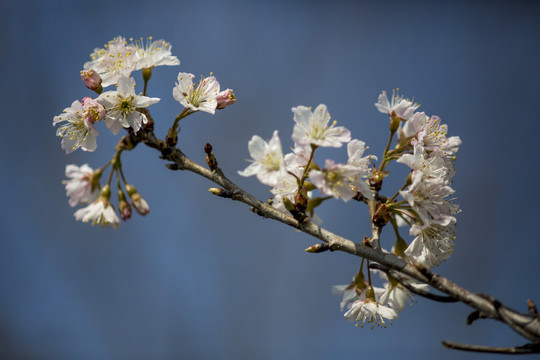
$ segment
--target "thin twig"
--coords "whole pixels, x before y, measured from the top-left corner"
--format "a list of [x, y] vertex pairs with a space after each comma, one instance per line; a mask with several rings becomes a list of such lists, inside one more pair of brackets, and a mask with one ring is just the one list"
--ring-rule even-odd
[[527, 354], [540, 353], [540, 346], [537, 344], [527, 344], [523, 346], [510, 348], [506, 347], [494, 347], [475, 345], [463, 344], [447, 341], [442, 341], [443, 345], [448, 348], [467, 351], [488, 353], [511, 354]]

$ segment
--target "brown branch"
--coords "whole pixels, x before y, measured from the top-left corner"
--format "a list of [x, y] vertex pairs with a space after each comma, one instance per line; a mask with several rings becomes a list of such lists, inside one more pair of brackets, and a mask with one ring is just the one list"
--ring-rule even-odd
[[[392, 254], [357, 243], [335, 234], [315, 224], [306, 216], [296, 218], [280, 211], [256, 198], [239, 187], [229, 179], [217, 165], [214, 169], [210, 170], [192, 161], [178, 147], [171, 147], [164, 141], [157, 138], [153, 131], [153, 121], [147, 109], [142, 109], [149, 120], [148, 124], [136, 134], [130, 133], [123, 142], [130, 144], [130, 149], [134, 148], [140, 142], [159, 151], [162, 159], [172, 162], [166, 166], [173, 170], [186, 170], [197, 174], [208, 179], [222, 188], [226, 198], [241, 202], [249, 206], [252, 211], [261, 216], [275, 220], [283, 223], [321, 240], [326, 243], [332, 251], [338, 250], [374, 261], [391, 270], [394, 277], [410, 278], [427, 284], [454, 299], [464, 303], [477, 310], [477, 318], [491, 318], [505, 323], [521, 335], [536, 344], [540, 343], [540, 318], [531, 311], [527, 314], [522, 314], [510, 309], [491, 297], [470, 292], [447, 279], [420, 266], [415, 266]], [[372, 222], [372, 239], [378, 244], [381, 227]], [[371, 218], [376, 211], [377, 201], [368, 202]]]
[[442, 343], [445, 347], [458, 350], [462, 350], [467, 351], [488, 353], [511, 354], [527, 354], [540, 353], [540, 346], [537, 344], [527, 344], [523, 346], [510, 348], [506, 347], [492, 347], [475, 345], [463, 344], [447, 341], [443, 341]]

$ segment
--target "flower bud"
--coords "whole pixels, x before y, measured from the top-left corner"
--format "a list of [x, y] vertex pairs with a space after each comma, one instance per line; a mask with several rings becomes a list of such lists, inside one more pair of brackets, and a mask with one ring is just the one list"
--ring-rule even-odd
[[119, 204], [118, 205], [121, 218], [125, 221], [130, 218], [131, 218], [132, 212], [131, 206], [129, 204], [126, 199], [125, 195], [122, 190], [118, 190], [118, 200]]
[[218, 94], [216, 98], [217, 102], [217, 109], [222, 109], [226, 107], [235, 103], [236, 102], [236, 98], [233, 92], [233, 90], [229, 89], [226, 90], [219, 93]]
[[146, 216], [149, 212], [149, 207], [147, 203], [144, 199], [137, 191], [133, 186], [128, 184], [127, 186], [126, 184], [126, 190], [131, 200], [131, 204], [136, 211], [141, 215]]
[[100, 76], [95, 70], [91, 69], [92, 70], [85, 70], [81, 71], [81, 78], [83, 81], [86, 87], [91, 90], [96, 92], [97, 94], [101, 94], [103, 90], [101, 83], [102, 83], [102, 80]]

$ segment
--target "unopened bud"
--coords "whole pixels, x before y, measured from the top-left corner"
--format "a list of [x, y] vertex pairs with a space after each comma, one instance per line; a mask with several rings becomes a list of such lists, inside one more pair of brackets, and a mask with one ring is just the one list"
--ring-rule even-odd
[[133, 207], [139, 214], [144, 216], [148, 214], [150, 209], [147, 203], [144, 199], [137, 191], [132, 185], [127, 184], [126, 186], [126, 190], [131, 200], [131, 204]]
[[236, 102], [236, 98], [233, 92], [233, 90], [229, 89], [226, 90], [219, 93], [218, 94], [216, 98], [217, 102], [217, 109], [222, 109], [226, 107], [235, 103]]
[[131, 206], [129, 204], [126, 199], [125, 195], [122, 190], [118, 190], [118, 205], [121, 218], [125, 221], [130, 218], [131, 218], [132, 212]]
[[83, 81], [86, 87], [91, 90], [96, 92], [97, 94], [101, 94], [103, 90], [102, 84], [102, 80], [100, 76], [95, 70], [91, 69], [92, 70], [85, 70], [81, 71], [81, 78]]

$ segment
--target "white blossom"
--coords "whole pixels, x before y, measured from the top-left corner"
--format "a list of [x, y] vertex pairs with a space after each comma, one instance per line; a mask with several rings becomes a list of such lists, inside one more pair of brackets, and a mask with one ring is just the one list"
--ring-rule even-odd
[[432, 223], [440, 224], [444, 226], [449, 224], [454, 221], [455, 223], [455, 217], [452, 216], [452, 209], [453, 207], [448, 198], [455, 191], [442, 180], [423, 181], [422, 173], [418, 171], [412, 171], [412, 183], [406, 190], [400, 191], [400, 194], [418, 214], [424, 225], [428, 225]]
[[133, 79], [123, 76], [118, 79], [117, 91], [108, 91], [100, 95], [96, 100], [103, 105], [107, 111], [105, 119], [105, 123], [112, 133], [116, 135], [122, 127], [127, 128], [132, 127], [135, 133], [141, 128], [142, 124], [147, 122], [146, 116], [138, 111], [137, 108], [143, 108], [161, 101], [159, 98], [152, 98], [140, 95], [136, 95], [134, 89], [135, 83]]
[[185, 107], [190, 109], [193, 111], [203, 111], [214, 115], [218, 103], [217, 98], [220, 92], [220, 85], [214, 76], [206, 77], [202, 77], [198, 84], [193, 84], [194, 75], [189, 73], [184, 73], [182, 72], [178, 74], [178, 81], [173, 89], [173, 97]]
[[58, 128], [56, 135], [62, 138], [61, 144], [62, 148], [69, 154], [80, 147], [85, 151], [93, 151], [97, 148], [96, 137], [98, 133], [93, 124], [92, 118], [84, 108], [82, 104], [77, 100], [72, 103], [71, 107], [64, 109], [62, 114], [54, 117], [53, 122], [53, 126], [63, 122], [67, 122]]
[[[414, 298], [410, 292], [400, 284], [396, 280], [389, 282], [385, 282], [383, 291], [379, 291], [378, 297], [380, 304], [390, 306], [396, 313], [400, 313], [405, 307], [407, 303], [413, 304]], [[417, 289], [426, 291], [429, 290], [429, 286], [427, 284], [417, 283], [410, 284]]]
[[80, 220], [86, 223], [90, 221], [93, 226], [97, 224], [103, 227], [112, 225], [114, 229], [120, 227], [120, 221], [112, 205], [109, 200], [110, 198], [110, 189], [107, 184], [102, 190], [99, 198], [86, 207], [78, 210], [74, 213], [76, 220]]
[[129, 47], [134, 48], [136, 56], [135, 65], [135, 70], [146, 68], [153, 68], [157, 66], [171, 66], [180, 65], [180, 61], [176, 56], [172, 56], [171, 51], [172, 47], [171, 44], [161, 39], [159, 40], [155, 40], [151, 37], [147, 37], [146, 43], [142, 38], [138, 40], [129, 39], [133, 42], [129, 43]]
[[347, 165], [357, 168], [359, 172], [357, 176], [350, 179], [352, 185], [367, 199], [373, 199], [374, 194], [373, 191], [366, 182], [365, 178], [371, 174], [371, 170], [369, 166], [371, 160], [377, 160], [377, 156], [371, 155], [363, 156], [366, 147], [364, 142], [353, 138], [347, 145], [348, 158]]
[[90, 56], [92, 60], [84, 64], [84, 70], [88, 70], [93, 69], [102, 77], [102, 86], [105, 87], [116, 84], [122, 76], [130, 77], [132, 71], [136, 70], [137, 60], [137, 51], [135, 47], [128, 45], [124, 37], [119, 36], [108, 42], [103, 48], [96, 48]]
[[417, 213], [425, 227], [432, 223], [445, 226], [455, 221], [455, 217], [451, 216], [457, 212], [453, 210], [454, 205], [447, 198], [455, 192], [449, 185], [451, 177], [455, 174], [453, 167], [449, 168], [452, 164], [437, 156], [428, 157], [424, 148], [417, 143], [414, 148], [414, 154], [404, 154], [397, 161], [410, 167], [412, 171], [411, 176], [411, 184], [406, 190], [400, 191], [401, 195]]
[[386, 91], [382, 91], [378, 98], [378, 102], [375, 105], [379, 112], [388, 114], [391, 117], [395, 117], [399, 118], [403, 120], [407, 120], [411, 118], [414, 112], [420, 105], [417, 104], [405, 99], [395, 91], [393, 91], [392, 97], [389, 103]]
[[326, 147], [334, 147], [338, 148], [342, 146], [342, 143], [350, 141], [351, 137], [349, 130], [341, 126], [335, 127], [336, 121], [329, 125], [330, 117], [326, 105], [321, 104], [312, 112], [310, 108], [303, 106], [293, 107], [294, 119], [296, 123], [293, 130], [292, 138], [295, 143], [302, 145], [312, 145]]
[[352, 321], [361, 321], [361, 328], [365, 325], [366, 321], [372, 328], [375, 326], [385, 326], [384, 319], [392, 320], [398, 317], [397, 313], [392, 309], [381, 304], [374, 300], [368, 297], [366, 298], [357, 300], [351, 304], [349, 310], [343, 315], [348, 319]]
[[311, 170], [309, 173], [309, 177], [312, 182], [318, 189], [323, 194], [332, 196], [336, 198], [340, 198], [346, 201], [351, 199], [356, 195], [356, 191], [351, 188], [350, 183], [351, 179], [356, 179], [362, 174], [363, 170], [360, 168], [354, 166], [341, 164], [335, 164], [333, 160], [327, 159], [325, 163], [325, 168], [318, 170]]
[[445, 226], [434, 224], [427, 226], [420, 226], [415, 224], [411, 227], [410, 234], [417, 237], [412, 242], [405, 251], [405, 255], [414, 262], [429, 268], [439, 265], [443, 261], [450, 257], [453, 252], [455, 235], [455, 231], [452, 224]]
[[441, 119], [437, 116], [428, 117], [423, 111], [419, 113], [415, 113], [405, 124], [403, 128], [403, 135], [408, 138], [412, 136], [411, 144], [414, 146], [418, 144], [430, 152], [442, 153], [442, 154], [450, 156], [454, 154], [458, 151], [458, 147], [461, 143], [461, 139], [457, 136], [447, 137], [448, 126], [445, 124], [441, 124]]
[[422, 181], [437, 179], [441, 179], [445, 181], [451, 179], [455, 174], [453, 164], [446, 161], [441, 157], [437, 156], [428, 156], [424, 147], [419, 144], [415, 144], [413, 154], [404, 154], [396, 161], [408, 166], [413, 171], [420, 172], [422, 175]]
[[73, 207], [80, 203], [90, 203], [97, 199], [101, 191], [99, 184], [93, 184], [92, 180], [93, 180], [94, 171], [88, 164], [84, 164], [80, 167], [74, 164], [66, 165], [65, 171], [65, 175], [68, 179], [63, 181], [63, 184], [65, 184], [66, 194], [69, 198], [69, 205]]
[[276, 130], [269, 142], [264, 141], [261, 137], [254, 135], [248, 144], [249, 153], [253, 160], [251, 164], [243, 171], [239, 171], [238, 174], [246, 177], [256, 175], [259, 181], [267, 185], [274, 186], [287, 175], [282, 152], [281, 142], [278, 135], [278, 131]]

